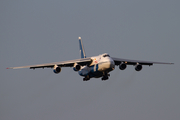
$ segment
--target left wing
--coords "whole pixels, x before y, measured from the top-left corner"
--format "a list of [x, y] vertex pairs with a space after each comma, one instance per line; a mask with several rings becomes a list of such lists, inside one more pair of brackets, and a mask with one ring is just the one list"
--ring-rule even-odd
[[115, 64], [116, 65], [120, 65], [122, 62], [128, 65], [134, 65], [138, 64], [145, 65], [150, 65], [148, 66], [155, 64], [175, 64], [173, 63], [157, 62], [147, 61], [136, 60], [124, 59], [112, 57], [110, 57], [114, 60]]
[[53, 68], [55, 64], [56, 65], [60, 67], [73, 67], [75, 63], [76, 63], [83, 66], [83, 65], [87, 65], [91, 64], [92, 60], [91, 58], [81, 58], [83, 59], [78, 59], [66, 61], [58, 62], [49, 63], [36, 65], [23, 66], [17, 67], [10, 67], [6, 69], [13, 69], [28, 68], [32, 69], [41, 68]]

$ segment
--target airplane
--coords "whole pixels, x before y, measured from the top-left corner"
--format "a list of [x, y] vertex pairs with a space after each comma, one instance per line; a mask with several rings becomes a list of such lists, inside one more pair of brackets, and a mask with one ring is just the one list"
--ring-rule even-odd
[[134, 65], [136, 71], [141, 71], [143, 65], [148, 65], [150, 66], [154, 64], [173, 64], [175, 63], [156, 62], [146, 61], [136, 60], [124, 59], [120, 58], [112, 57], [107, 53], [101, 54], [97, 56], [90, 57], [86, 57], [85, 51], [83, 45], [81, 37], [78, 38], [79, 40], [80, 54], [81, 58], [79, 59], [70, 60], [66, 61], [57, 62], [42, 64], [26, 66], [16, 67], [10, 67], [6, 69], [10, 69], [28, 68], [32, 69], [41, 68], [53, 68], [53, 72], [57, 74], [61, 72], [61, 68], [64, 67], [73, 67], [73, 70], [78, 72], [80, 76], [84, 76], [83, 81], [87, 81], [91, 79], [89, 78], [101, 78], [101, 80], [108, 80], [110, 75], [109, 72], [113, 71], [115, 68], [115, 64], [117, 67], [118, 65], [120, 70], [125, 70], [127, 67], [127, 65]]

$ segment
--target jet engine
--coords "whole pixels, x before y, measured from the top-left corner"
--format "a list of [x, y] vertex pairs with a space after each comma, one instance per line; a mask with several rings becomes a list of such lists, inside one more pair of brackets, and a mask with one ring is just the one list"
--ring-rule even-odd
[[122, 62], [119, 66], [120, 71], [121, 70], [125, 70], [127, 66], [126, 64]]
[[81, 67], [79, 64], [75, 63], [73, 69], [74, 71], [78, 71], [82, 68]]
[[60, 67], [56, 65], [54, 65], [54, 67], [53, 72], [57, 74], [61, 72], [61, 67]]
[[135, 70], [138, 71], [142, 70], [142, 65], [138, 64], [135, 66]]

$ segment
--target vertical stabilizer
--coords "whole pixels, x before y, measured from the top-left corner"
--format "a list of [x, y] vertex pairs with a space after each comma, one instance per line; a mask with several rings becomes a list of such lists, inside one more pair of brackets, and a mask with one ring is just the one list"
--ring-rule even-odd
[[79, 37], [79, 42], [80, 50], [80, 54], [81, 58], [86, 58], [86, 56], [82, 42], [81, 37]]

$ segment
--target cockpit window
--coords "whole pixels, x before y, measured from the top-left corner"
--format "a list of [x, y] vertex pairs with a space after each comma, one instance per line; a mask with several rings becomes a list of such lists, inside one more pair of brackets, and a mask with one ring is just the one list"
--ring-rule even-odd
[[102, 56], [104, 57], [111, 57], [107, 54], [105, 55]]

